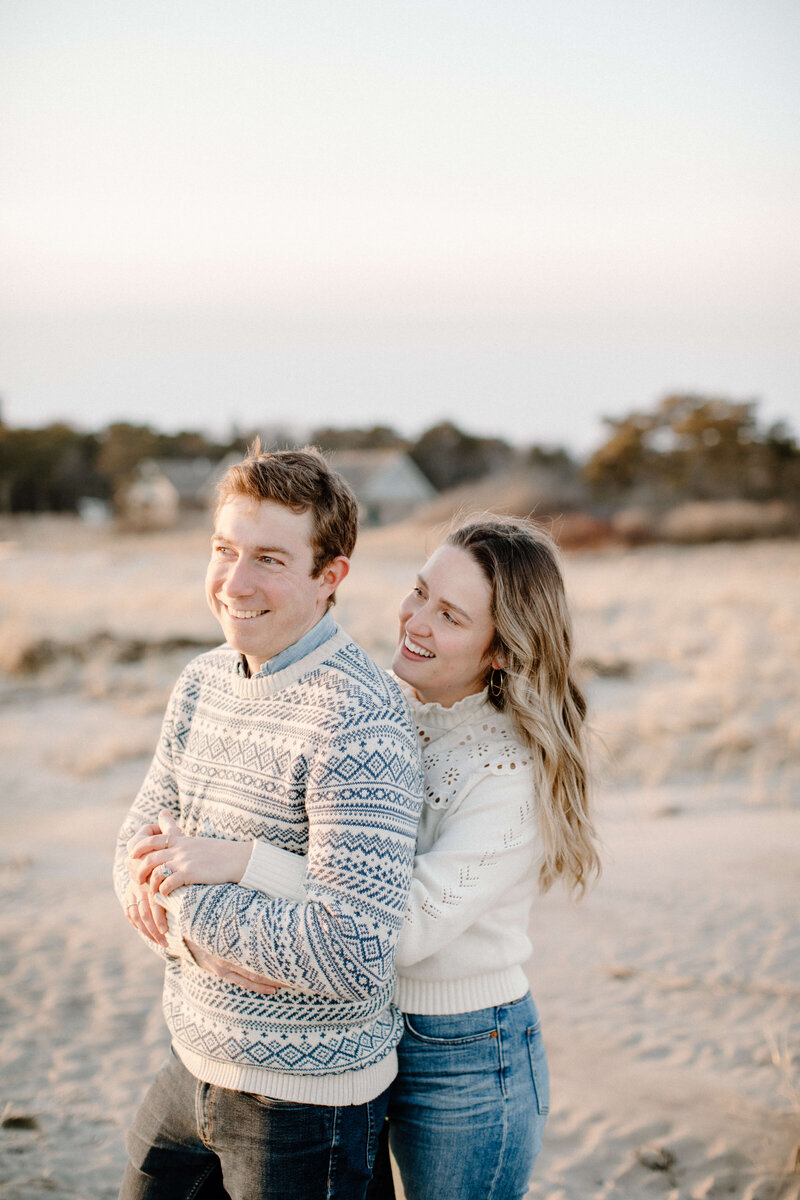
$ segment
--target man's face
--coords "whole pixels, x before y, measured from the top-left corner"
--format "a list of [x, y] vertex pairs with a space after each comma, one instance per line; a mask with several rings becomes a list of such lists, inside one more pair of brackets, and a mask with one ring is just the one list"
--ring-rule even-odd
[[218, 620], [228, 644], [245, 656], [252, 675], [267, 661], [300, 639], [325, 613], [329, 597], [347, 570], [348, 559], [340, 558], [312, 579], [312, 514], [310, 510], [299, 514], [284, 506], [269, 501], [259, 502], [238, 495], [224, 503], [217, 515], [206, 579], [206, 597], [212, 612]]

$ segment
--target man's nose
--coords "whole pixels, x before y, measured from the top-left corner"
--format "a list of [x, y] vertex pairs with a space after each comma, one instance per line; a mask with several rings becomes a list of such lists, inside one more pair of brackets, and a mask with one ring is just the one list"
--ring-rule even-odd
[[242, 559], [238, 559], [230, 567], [225, 577], [224, 588], [230, 595], [250, 595], [255, 590], [251, 565]]

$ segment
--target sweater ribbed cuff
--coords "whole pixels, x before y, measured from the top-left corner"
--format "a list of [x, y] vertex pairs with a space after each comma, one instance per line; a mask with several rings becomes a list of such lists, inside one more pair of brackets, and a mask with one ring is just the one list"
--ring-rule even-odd
[[271, 896], [300, 901], [305, 900], [305, 889], [304, 884], [307, 867], [307, 857], [300, 855], [296, 855], [263, 842], [255, 842], [247, 867], [240, 881], [240, 886], [259, 891]]

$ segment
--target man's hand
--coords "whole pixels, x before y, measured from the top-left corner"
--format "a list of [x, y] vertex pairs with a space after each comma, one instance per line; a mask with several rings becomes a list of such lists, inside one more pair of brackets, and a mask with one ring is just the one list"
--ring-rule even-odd
[[189, 939], [184, 939], [198, 966], [217, 975], [224, 981], [266, 996], [272, 995], [285, 985], [249, 971], [247, 969], [219, 958], [207, 952]]
[[126, 892], [125, 903], [125, 915], [129, 922], [139, 931], [162, 947], [166, 947], [167, 915], [163, 907], [154, 900], [148, 886], [131, 881]]
[[131, 880], [141, 884], [149, 883], [151, 893], [158, 891], [165, 896], [181, 886], [189, 884], [201, 884], [238, 883], [246, 869], [252, 849], [252, 842], [235, 842], [214, 838], [186, 836], [167, 810], [161, 810], [158, 825], [145, 825], [129, 840], [126, 864]]

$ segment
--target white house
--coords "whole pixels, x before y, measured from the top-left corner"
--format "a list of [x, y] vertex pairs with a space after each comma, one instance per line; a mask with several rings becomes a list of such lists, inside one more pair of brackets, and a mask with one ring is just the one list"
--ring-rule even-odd
[[329, 459], [331, 466], [343, 476], [353, 489], [359, 502], [360, 517], [365, 525], [387, 524], [401, 520], [408, 516], [420, 505], [430, 500], [437, 494], [436, 490], [405, 451], [396, 449], [338, 451], [331, 454]]

